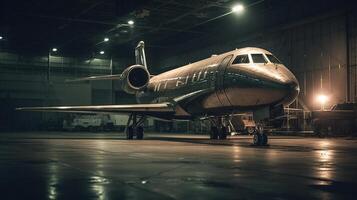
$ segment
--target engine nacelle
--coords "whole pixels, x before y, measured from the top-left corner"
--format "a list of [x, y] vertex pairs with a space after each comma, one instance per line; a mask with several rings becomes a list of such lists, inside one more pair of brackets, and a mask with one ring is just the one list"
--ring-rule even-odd
[[144, 66], [140, 65], [132, 65], [123, 71], [121, 75], [121, 86], [122, 90], [130, 94], [133, 94], [146, 88], [148, 84], [150, 79], [150, 75], [148, 71]]

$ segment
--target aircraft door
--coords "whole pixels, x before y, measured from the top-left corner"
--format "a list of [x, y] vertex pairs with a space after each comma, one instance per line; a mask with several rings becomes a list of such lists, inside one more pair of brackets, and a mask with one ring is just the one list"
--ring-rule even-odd
[[216, 94], [218, 99], [222, 105], [223, 106], [231, 106], [231, 104], [225, 92], [225, 87], [224, 82], [226, 70], [233, 56], [234, 55], [229, 55], [224, 58], [217, 68], [216, 79]]

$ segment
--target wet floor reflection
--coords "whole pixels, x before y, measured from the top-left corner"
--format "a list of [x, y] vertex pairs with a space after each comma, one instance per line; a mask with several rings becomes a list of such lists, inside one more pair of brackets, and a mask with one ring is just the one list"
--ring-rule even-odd
[[242, 170], [241, 170], [244, 164], [244, 162], [242, 162], [243, 159], [241, 155], [243, 150], [242, 149], [240, 146], [233, 146], [231, 151], [232, 157], [232, 164], [233, 162], [232, 168], [235, 169], [236, 169], [232, 174], [234, 178], [238, 178], [242, 176]]
[[95, 148], [100, 150], [99, 152], [95, 154], [91, 154], [91, 158], [90, 159], [94, 162], [92, 166], [93, 168], [91, 171], [95, 172], [90, 176], [88, 181], [89, 187], [92, 191], [93, 192], [95, 197], [100, 200], [107, 199], [109, 198], [108, 193], [107, 187], [110, 183], [105, 173], [103, 169], [106, 165], [107, 162], [105, 154], [102, 149], [105, 149], [105, 142], [100, 140], [94, 142], [94, 144]]
[[57, 193], [58, 194], [57, 190], [58, 182], [58, 165], [55, 163], [50, 163], [48, 167], [48, 171], [49, 177], [47, 185], [48, 191], [48, 199], [58, 199]]
[[[47, 163], [47, 199], [65, 199], [68, 197], [74, 197], [90, 199], [109, 199], [106, 188], [108, 186], [109, 182], [102, 169], [106, 162], [102, 153], [100, 152], [94, 153], [90, 150], [85, 152], [76, 152], [66, 157], [58, 157], [58, 153], [55, 149], [51, 149], [50, 157], [55, 161]], [[103, 148], [104, 143], [101, 140], [95, 143], [95, 147]], [[85, 168], [81, 169], [81, 160], [89, 163]], [[67, 164], [65, 160], [75, 158], [71, 164]]]
[[[107, 199], [108, 199], [106, 192], [106, 185], [110, 182], [107, 179], [99, 176], [91, 176], [90, 179], [89, 183], [91, 188], [95, 194], [96, 198], [100, 200]], [[102, 171], [98, 171], [98, 174], [102, 174]]]
[[240, 147], [236, 146], [233, 146], [233, 152], [232, 150], [233, 158], [233, 162], [235, 163], [239, 163], [241, 162], [240, 153], [241, 150]]
[[[316, 165], [315, 169], [316, 175], [319, 178], [328, 180], [332, 180], [336, 177], [333, 177], [333, 173], [335, 170], [335, 162], [333, 158], [334, 158], [334, 152], [331, 148], [331, 145], [329, 141], [320, 141], [318, 144], [319, 150], [316, 150], [315, 153]], [[327, 184], [323, 180], [321, 184]]]

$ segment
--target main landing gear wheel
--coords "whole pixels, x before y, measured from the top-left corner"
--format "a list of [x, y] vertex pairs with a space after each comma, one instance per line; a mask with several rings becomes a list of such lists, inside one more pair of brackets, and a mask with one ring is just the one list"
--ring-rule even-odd
[[219, 135], [218, 131], [218, 128], [214, 126], [211, 127], [210, 135], [210, 139], [218, 139], [218, 133]]
[[134, 131], [133, 126], [129, 126], [127, 131], [127, 135], [126, 135], [128, 140], [132, 140], [134, 135]]
[[222, 127], [220, 132], [218, 136], [218, 137], [220, 140], [224, 140], [227, 139], [228, 130], [227, 127]]
[[126, 128], [126, 137], [129, 141], [130, 140], [134, 139], [134, 137], [139, 140], [142, 140], [144, 136], [144, 130], [142, 126], [144, 122], [145, 118], [145, 116], [139, 116], [139, 118], [138, 119], [136, 114], [133, 114], [129, 116], [129, 117]]
[[227, 139], [227, 137], [229, 130], [228, 123], [225, 122], [226, 118], [224, 117], [218, 117], [214, 118], [210, 118], [211, 128], [210, 135], [210, 139], [212, 139], [217, 140], [215, 139], [223, 140]]
[[143, 139], [144, 134], [144, 130], [142, 126], [138, 126], [140, 127], [137, 127], [136, 134], [136, 139], [141, 140]]
[[143, 139], [144, 134], [144, 130], [142, 126], [141, 126], [134, 128], [133, 126], [129, 126], [128, 130], [127, 131], [127, 139], [130, 140], [134, 139], [134, 136], [136, 136], [136, 139], [141, 140]]

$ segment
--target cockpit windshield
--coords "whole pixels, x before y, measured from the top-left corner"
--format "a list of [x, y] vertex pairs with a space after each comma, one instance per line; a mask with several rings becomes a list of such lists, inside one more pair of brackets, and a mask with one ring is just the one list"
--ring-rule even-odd
[[263, 54], [251, 54], [252, 59], [254, 63], [267, 63], [267, 61], [264, 56]]
[[248, 55], [238, 55], [235, 59], [232, 64], [242, 64], [249, 63], [249, 59]]
[[280, 60], [278, 60], [275, 56], [270, 54], [266, 54], [266, 55], [270, 61], [271, 63], [280, 64], [281, 64]]

